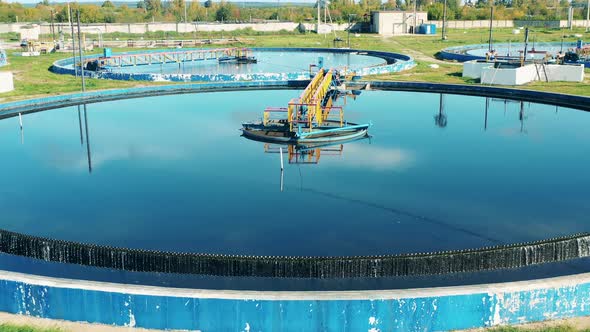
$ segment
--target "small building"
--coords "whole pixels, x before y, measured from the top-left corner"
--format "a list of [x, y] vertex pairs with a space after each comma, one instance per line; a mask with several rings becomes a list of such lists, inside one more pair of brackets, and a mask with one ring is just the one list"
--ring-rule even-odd
[[419, 11], [420, 12], [389, 10], [384, 10], [382, 11], [375, 11], [371, 12], [371, 31], [383, 35], [395, 35], [413, 33], [422, 24], [427, 23], [428, 19], [427, 16], [427, 12]]
[[20, 34], [20, 39], [23, 40], [37, 40], [39, 39], [40, 31], [40, 26], [38, 25], [27, 25], [25, 26], [21, 26], [19, 30]]

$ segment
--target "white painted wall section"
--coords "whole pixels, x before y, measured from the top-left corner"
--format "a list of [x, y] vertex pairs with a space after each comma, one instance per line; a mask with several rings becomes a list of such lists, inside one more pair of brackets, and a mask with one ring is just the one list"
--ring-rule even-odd
[[556, 81], [579, 82], [584, 82], [584, 64], [578, 65], [547, 65], [546, 67], [547, 75], [550, 81]]
[[13, 76], [12, 72], [0, 72], [0, 93], [8, 92], [14, 90]]
[[481, 77], [482, 69], [485, 68], [493, 67], [493, 63], [479, 62], [474, 60], [472, 61], [468, 61], [463, 63], [463, 72], [462, 77], [464, 77], [478, 79]]
[[584, 78], [584, 65], [545, 65], [545, 69], [540, 65], [531, 64], [518, 68], [493, 68], [493, 66], [481, 68], [481, 84], [513, 85], [522, 85], [536, 80], [553, 82], [556, 81], [583, 82]]

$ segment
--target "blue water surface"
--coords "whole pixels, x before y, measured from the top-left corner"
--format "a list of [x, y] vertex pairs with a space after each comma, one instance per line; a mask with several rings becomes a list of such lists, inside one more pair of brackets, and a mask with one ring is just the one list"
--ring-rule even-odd
[[[0, 189], [1, 228], [45, 237], [123, 247], [209, 253], [275, 255], [372, 255], [469, 248], [536, 240], [588, 231], [587, 217], [590, 205], [586, 202], [590, 179], [587, 169], [590, 164], [590, 113], [546, 105], [489, 99], [478, 97], [443, 95], [435, 94], [365, 91], [355, 100], [347, 99], [345, 118], [353, 122], [372, 122], [371, 138], [329, 147], [306, 158], [307, 164], [289, 163], [289, 152], [285, 151], [284, 189], [280, 189], [280, 155], [263, 143], [240, 137], [241, 122], [259, 119], [265, 106], [284, 106], [299, 90], [206, 93], [153, 97], [87, 105], [90, 160], [84, 132], [82, 145], [77, 106], [24, 115], [22, 137], [18, 117], [0, 120], [0, 172], [3, 180]], [[84, 111], [82, 106], [81, 121], [84, 130]]]
[[220, 63], [216, 60], [210, 60], [189, 62], [185, 62], [180, 64], [174, 63], [151, 65], [120, 67], [111, 68], [112, 72], [133, 73], [178, 74], [208, 75], [212, 73], [221, 74], [242, 74], [265, 73], [304, 72], [309, 71], [310, 64], [318, 64], [320, 57], [323, 58], [323, 62], [326, 67], [346, 67], [356, 69], [385, 64], [385, 60], [374, 56], [360, 55], [356, 53], [307, 52], [271, 51], [253, 51], [252, 55], [256, 57], [258, 63], [252, 64]]

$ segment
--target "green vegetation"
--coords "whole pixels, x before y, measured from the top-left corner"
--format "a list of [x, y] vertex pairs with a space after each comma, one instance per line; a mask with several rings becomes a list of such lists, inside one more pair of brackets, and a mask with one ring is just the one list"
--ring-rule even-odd
[[[226, 1], [219, 2], [208, 0], [203, 2], [179, 0], [164, 1], [160, 0], [140, 0], [136, 3], [116, 5], [111, 0], [105, 0], [101, 5], [72, 3], [71, 7], [75, 10], [80, 9], [82, 23], [114, 23], [149, 22], [153, 20], [171, 22], [185, 22], [185, 6], [187, 21], [221, 21], [286, 20], [296, 22], [317, 19], [313, 4], [299, 5], [288, 3], [278, 6], [273, 3], [259, 3], [254, 6], [237, 5]], [[447, 19], [470, 20], [489, 19], [491, 3], [495, 5], [495, 18], [502, 20], [521, 19], [552, 20], [567, 19], [567, 8], [571, 5], [569, 0], [493, 0], [447, 0]], [[415, 5], [419, 11], [428, 11], [429, 19], [438, 20], [442, 19], [444, 9], [443, 0], [388, 0], [384, 3], [379, 0], [362, 0], [358, 1], [342, 0], [332, 0], [329, 5], [330, 15], [335, 22], [347, 22], [352, 13], [357, 21], [369, 22], [369, 13], [374, 10], [384, 9], [395, 10], [413, 10]], [[33, 7], [26, 7], [19, 3], [9, 3], [0, 1], [0, 22], [31, 22], [46, 21], [68, 22], [68, 14], [67, 5], [43, 0]], [[572, 0], [571, 4], [574, 8], [574, 19], [581, 19], [585, 17], [586, 0]]]
[[17, 325], [7, 324], [1, 324], [0, 327], [0, 332], [64, 332], [64, 330], [56, 328], [41, 328], [30, 326]]
[[[366, 77], [373, 80], [418, 81], [467, 84], [476, 82], [461, 77], [462, 67], [456, 63], [439, 61], [435, 57], [437, 52], [446, 47], [459, 45], [487, 43], [487, 31], [483, 29], [450, 29], [448, 33], [448, 41], [441, 41], [440, 36], [407, 36], [385, 37], [376, 35], [364, 34], [357, 36], [351, 34], [351, 48], [381, 50], [397, 52], [413, 56], [418, 64], [415, 68], [404, 72]], [[48, 69], [54, 61], [71, 56], [67, 53], [56, 53], [33, 58], [14, 56], [9, 50], [8, 54], [10, 65], [2, 68], [13, 71], [15, 75], [15, 91], [0, 95], [0, 102], [52, 94], [59, 94], [80, 91], [80, 80], [70, 75], [59, 75], [51, 73]], [[176, 38], [196, 39], [217, 38], [222, 35], [235, 38], [229, 46], [240, 46], [255, 47], [259, 46], [278, 47], [332, 47], [334, 35], [300, 34], [296, 32], [283, 32], [278, 39], [276, 33], [267, 33], [251, 36], [248, 31], [239, 31], [222, 33], [174, 34]], [[521, 88], [574, 94], [590, 96], [590, 82], [587, 78], [585, 84], [561, 82], [534, 82]], [[149, 82], [115, 81], [87, 79], [87, 90], [133, 87], [160, 84], [177, 84], [166, 82]], [[557, 30], [536, 30], [532, 32], [538, 42], [561, 41], [561, 32]], [[494, 43], [513, 41], [520, 41], [523, 36], [511, 34], [511, 29], [500, 29], [494, 32]], [[105, 40], [116, 38], [122, 39], [146, 37], [138, 35], [104, 35]], [[573, 41], [577, 39], [574, 34], [584, 34], [583, 30], [575, 30], [569, 33], [565, 41]], [[338, 31], [337, 37], [347, 41], [347, 33]], [[114, 53], [131, 49], [113, 49]], [[435, 63], [439, 68], [430, 68]], [[98, 49], [93, 53], [99, 53], [103, 50]]]

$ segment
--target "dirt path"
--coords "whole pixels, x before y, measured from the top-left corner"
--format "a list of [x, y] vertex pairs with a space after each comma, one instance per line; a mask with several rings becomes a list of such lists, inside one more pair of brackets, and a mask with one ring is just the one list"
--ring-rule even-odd
[[[0, 312], [0, 324], [5, 323], [20, 326], [30, 326], [44, 329], [55, 328], [59, 329], [65, 332], [155, 332], [161, 330], [153, 330], [140, 328], [126, 327], [121, 327], [108, 325], [73, 322], [61, 320], [56, 320], [33, 317], [28, 316], [11, 314]], [[174, 330], [166, 330], [169, 331], [174, 332]]]
[[[511, 327], [515, 327], [520, 328], [527, 330], [534, 331], [543, 329], [559, 327], [568, 326], [572, 328], [577, 331], [580, 331], [590, 329], [590, 316], [583, 316], [585, 317], [580, 317], [547, 321], [542, 322], [532, 323], [517, 325], [511, 325]], [[484, 332], [490, 330], [494, 328], [481, 328], [477, 329], [464, 330], [464, 332]]]
[[410, 48], [405, 44], [399, 42], [393, 37], [380, 37], [386, 42], [391, 43], [399, 47], [399, 52], [408, 55], [412, 56], [415, 60], [427, 62], [444, 64], [451, 65], [455, 65], [459, 66], [463, 64], [460, 63], [440, 60], [432, 56], [426, 54], [416, 49]]
[[[65, 332], [156, 332], [161, 330], [156, 330], [128, 327], [120, 327], [107, 325], [72, 322], [60, 320], [55, 320], [39, 318], [21, 315], [17, 315], [0, 312], [0, 324], [5, 323], [22, 326], [24, 325], [42, 328], [58, 328]], [[590, 316], [573, 318], [518, 325], [511, 325], [517, 327], [534, 331], [540, 329], [567, 325], [577, 330], [590, 329]], [[480, 328], [476, 329], [464, 330], [464, 332], [482, 332], [489, 331], [491, 328]], [[166, 330], [174, 332], [179, 330]]]

